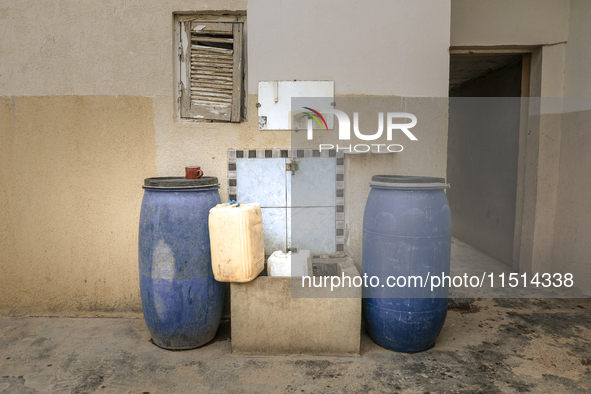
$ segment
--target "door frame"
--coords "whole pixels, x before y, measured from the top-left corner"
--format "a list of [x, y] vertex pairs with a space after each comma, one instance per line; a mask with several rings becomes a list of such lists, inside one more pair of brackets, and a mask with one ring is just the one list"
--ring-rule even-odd
[[537, 151], [533, 146], [528, 147], [528, 135], [532, 133], [532, 128], [536, 128], [536, 136], [540, 124], [532, 125], [530, 119], [531, 114], [537, 112], [530, 104], [529, 97], [540, 97], [541, 87], [541, 46], [495, 46], [493, 47], [450, 47], [449, 51], [450, 55], [476, 56], [518, 54], [522, 54], [521, 105], [518, 150], [517, 183], [514, 232], [512, 269], [522, 272], [531, 270], [531, 254], [523, 256], [524, 249], [529, 250], [530, 248], [525, 247], [529, 240], [533, 241], [533, 223], [528, 223], [535, 220], [535, 205], [536, 199], [527, 198], [526, 185], [528, 178], [531, 178], [531, 169], [537, 169], [537, 162], [538, 158]]

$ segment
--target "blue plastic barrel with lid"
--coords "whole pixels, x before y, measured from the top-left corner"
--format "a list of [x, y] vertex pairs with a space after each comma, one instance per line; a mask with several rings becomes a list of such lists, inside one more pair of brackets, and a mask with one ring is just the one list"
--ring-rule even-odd
[[370, 182], [371, 190], [366, 203], [363, 224], [362, 272], [369, 278], [377, 276], [364, 287], [363, 313], [369, 335], [378, 345], [391, 350], [405, 352], [417, 352], [427, 349], [433, 345], [443, 326], [447, 314], [448, 288], [440, 285], [432, 291], [431, 282], [434, 275], [441, 277], [449, 274], [451, 243], [451, 213], [444, 189], [448, 187], [443, 178], [384, 175], [375, 175]]
[[209, 209], [220, 203], [218, 179], [213, 176], [188, 181], [183, 177], [162, 177], [145, 179], [139, 226], [139, 266], [141, 298], [145, 321], [155, 344], [166, 349], [185, 349], [194, 348], [205, 344], [214, 338], [221, 319], [223, 304], [223, 285], [215, 280], [212, 272], [208, 220]]

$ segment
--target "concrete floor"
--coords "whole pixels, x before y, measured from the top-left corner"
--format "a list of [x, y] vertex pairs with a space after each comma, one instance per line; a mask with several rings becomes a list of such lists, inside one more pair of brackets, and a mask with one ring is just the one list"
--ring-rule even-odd
[[362, 336], [361, 357], [241, 357], [232, 355], [229, 334], [229, 321], [224, 322], [215, 340], [202, 348], [185, 351], [167, 351], [154, 346], [142, 319], [91, 318], [0, 317], [0, 393], [17, 393], [334, 393], [586, 393], [591, 392], [591, 303], [590, 299], [574, 300], [533, 300], [487, 299], [453, 304], [443, 330], [434, 347], [421, 353], [405, 354], [390, 352], [375, 345], [366, 335]]
[[[446, 323], [434, 347], [424, 352], [409, 354], [390, 352], [376, 345], [363, 332], [360, 357], [322, 357], [296, 356], [244, 357], [231, 354], [230, 321], [224, 321], [215, 339], [203, 348], [185, 351], [169, 351], [158, 348], [152, 343], [143, 319], [109, 318], [0, 317], [0, 393], [269, 393], [510, 393], [521, 392], [544, 393], [590, 393], [591, 386], [591, 299], [522, 299], [492, 298], [468, 299], [456, 298], [451, 300]], [[501, 269], [472, 249], [454, 240], [452, 273], [466, 272], [479, 264], [485, 269]]]
[[[536, 288], [530, 284], [524, 288], [521, 276], [519, 286], [513, 288], [508, 285], [509, 274], [513, 272], [511, 268], [480, 251], [457, 239], [452, 238], [450, 276], [461, 276], [465, 274], [482, 278], [484, 273], [485, 279], [483, 286], [454, 288], [450, 293], [452, 297], [477, 298], [589, 298], [591, 295], [585, 293], [576, 287], [577, 283], [576, 278], [572, 287], [563, 286], [559, 287], [550, 286], [546, 288], [540, 285]], [[501, 273], [505, 273], [505, 286], [501, 288], [501, 281], [499, 277]], [[495, 277], [491, 288], [490, 273]], [[528, 283], [533, 276], [527, 275]]]

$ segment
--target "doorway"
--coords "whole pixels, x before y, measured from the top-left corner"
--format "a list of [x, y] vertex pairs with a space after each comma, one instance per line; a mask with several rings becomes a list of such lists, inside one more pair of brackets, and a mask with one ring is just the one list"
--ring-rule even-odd
[[520, 137], [524, 128], [522, 98], [529, 95], [529, 53], [455, 53], [452, 49], [450, 58], [449, 115], [447, 169], [447, 178], [452, 187], [447, 192], [452, 216], [452, 232], [454, 237], [483, 252], [512, 268], [518, 268], [523, 187], [518, 186], [524, 181], [520, 161], [524, 147], [520, 145]]

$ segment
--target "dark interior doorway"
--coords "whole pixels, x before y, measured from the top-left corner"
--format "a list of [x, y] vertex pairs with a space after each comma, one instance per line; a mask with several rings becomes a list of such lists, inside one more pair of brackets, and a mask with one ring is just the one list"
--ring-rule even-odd
[[514, 265], [514, 241], [518, 184], [518, 166], [522, 87], [522, 76], [524, 63], [522, 54], [480, 55], [450, 55], [450, 90], [447, 177], [451, 187], [447, 192], [452, 214], [452, 231], [454, 237], [510, 266]]

